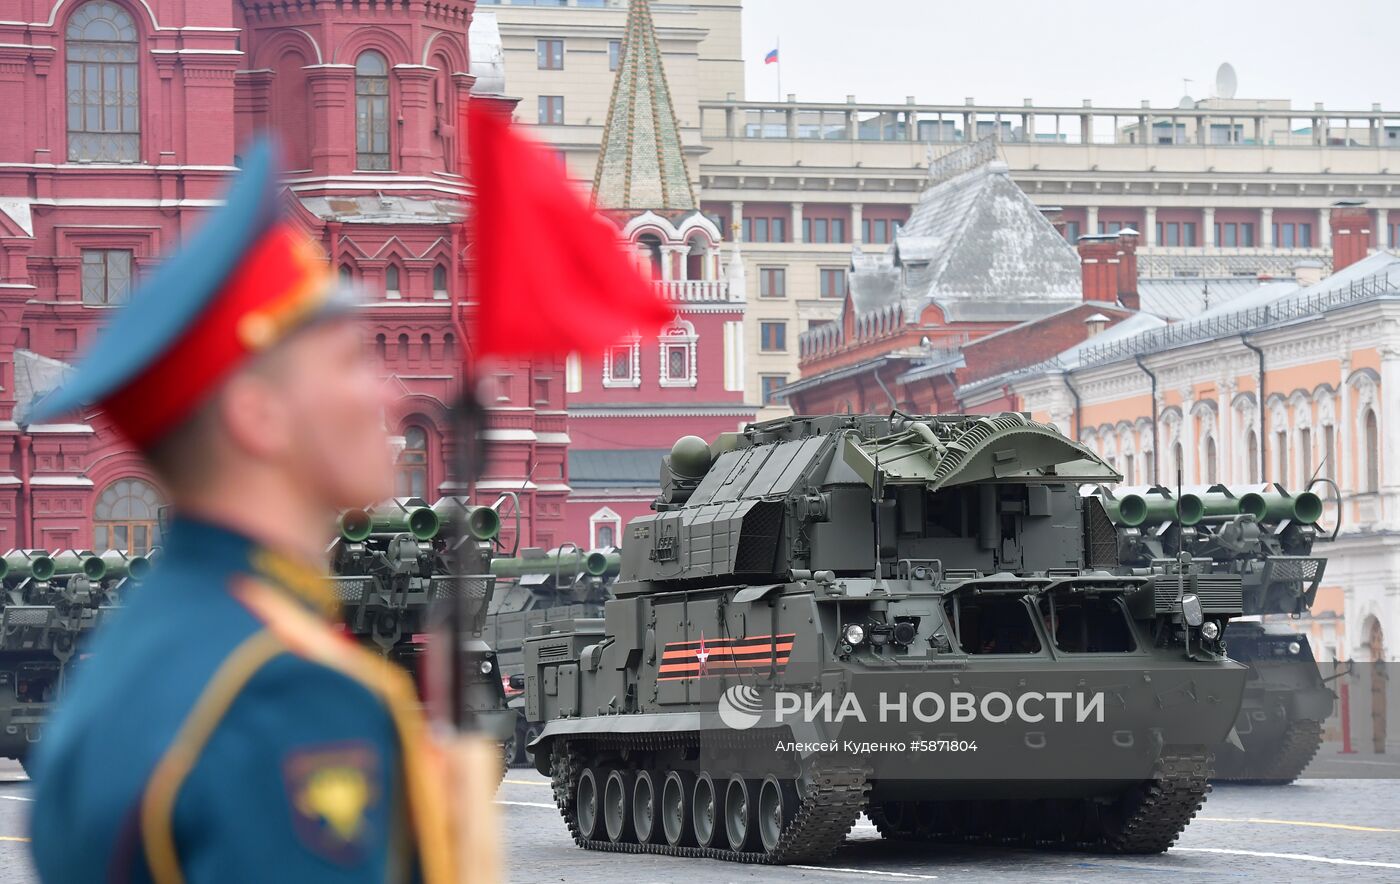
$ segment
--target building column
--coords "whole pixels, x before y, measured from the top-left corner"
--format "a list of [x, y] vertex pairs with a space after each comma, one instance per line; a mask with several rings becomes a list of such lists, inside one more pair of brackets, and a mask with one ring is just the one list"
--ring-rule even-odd
[[1215, 382], [1215, 437], [1215, 474], [1221, 483], [1228, 485], [1235, 480], [1235, 419], [1235, 411], [1232, 407], [1232, 402], [1235, 397], [1235, 382], [1227, 377]]
[[1374, 238], [1374, 247], [1378, 249], [1386, 249], [1391, 247], [1389, 226], [1388, 209], [1378, 207], [1375, 211]]
[[1273, 227], [1273, 208], [1266, 207], [1261, 209], [1260, 216], [1260, 235], [1257, 241], [1265, 248], [1273, 248], [1275, 245]]
[[[1180, 442], [1182, 454], [1181, 469], [1182, 485], [1198, 484], [1194, 475], [1195, 459], [1194, 455], [1197, 442], [1195, 435], [1194, 419], [1192, 409], [1195, 403], [1192, 397], [1192, 390], [1188, 387], [1182, 391], [1182, 416], [1180, 426]], [[1174, 488], [1177, 480], [1174, 472], [1164, 484]]]
[[1312, 248], [1325, 249], [1331, 249], [1330, 209], [1326, 208], [1322, 208], [1318, 210], [1318, 216], [1316, 226], [1318, 234]]
[[311, 143], [312, 172], [319, 176], [334, 174], [348, 174], [354, 167], [355, 126], [354, 121], [354, 65], [334, 65], [327, 64], [306, 67], [311, 120], [307, 121], [318, 136]]
[[792, 234], [790, 242], [795, 243], [801, 243], [805, 241], [802, 228], [803, 210], [803, 203], [794, 201], [791, 205], [791, 220]]
[[1203, 243], [1208, 247], [1213, 248], [1217, 246], [1215, 231], [1215, 209], [1210, 207], [1202, 209]]
[[[1380, 407], [1379, 422], [1379, 439], [1384, 440], [1400, 438], [1400, 346], [1388, 342], [1380, 347], [1381, 363], [1379, 388], [1376, 396]], [[1400, 456], [1392, 449], [1387, 449], [1383, 440], [1380, 447], [1381, 519], [1386, 528], [1393, 528], [1400, 520], [1400, 513], [1397, 509], [1397, 497], [1400, 493]]]
[[863, 228], [863, 204], [858, 202], [851, 204], [851, 223], [852, 227], [851, 236], [852, 243], [859, 245], [864, 245]]
[[743, 242], [743, 227], [742, 227], [744, 203], [741, 201], [733, 201], [731, 204], [731, 229], [730, 233], [734, 242]]
[[1086, 208], [1086, 229], [1082, 232], [1086, 235], [1096, 235], [1098, 232], [1098, 206], [1090, 206]]
[[397, 142], [391, 137], [391, 148], [396, 146], [399, 162], [396, 168], [405, 173], [426, 175], [432, 172], [434, 164], [431, 145], [434, 108], [432, 96], [436, 73], [432, 68], [414, 65], [397, 65], [393, 70], [399, 93], [400, 114], [403, 122], [393, 134], [398, 136]]
[[1355, 461], [1351, 444], [1351, 431], [1353, 424], [1351, 409], [1349, 380], [1351, 372], [1351, 357], [1344, 344], [1343, 354], [1340, 360], [1339, 389], [1339, 400], [1337, 418], [1337, 450], [1336, 455], [1338, 459], [1335, 470], [1336, 480], [1344, 496], [1357, 486], [1353, 479]]
[[1144, 229], [1142, 233], [1144, 245], [1148, 247], [1154, 247], [1158, 245], [1156, 230], [1156, 207], [1152, 206], [1147, 206], [1144, 210]]

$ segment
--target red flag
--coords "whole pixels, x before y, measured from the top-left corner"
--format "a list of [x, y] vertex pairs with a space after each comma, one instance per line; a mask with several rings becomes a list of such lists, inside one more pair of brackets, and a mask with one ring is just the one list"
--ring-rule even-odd
[[618, 229], [591, 208], [570, 183], [560, 162], [543, 147], [518, 133], [500, 112], [475, 99], [468, 102], [467, 134], [470, 182], [475, 192], [469, 227], [475, 271], [472, 293], [478, 304], [472, 347], [473, 356], [532, 356], [597, 351], [631, 333], [653, 334], [674, 315], [620, 244]]

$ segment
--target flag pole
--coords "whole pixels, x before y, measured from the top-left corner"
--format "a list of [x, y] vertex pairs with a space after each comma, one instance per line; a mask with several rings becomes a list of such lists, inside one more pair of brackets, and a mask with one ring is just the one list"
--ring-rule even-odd
[[782, 61], [780, 37], [776, 41], [775, 47], [777, 54], [777, 60], [775, 66], [776, 70], [778, 95], [776, 100], [780, 102], [783, 101], [783, 97], [781, 81], [781, 69]]

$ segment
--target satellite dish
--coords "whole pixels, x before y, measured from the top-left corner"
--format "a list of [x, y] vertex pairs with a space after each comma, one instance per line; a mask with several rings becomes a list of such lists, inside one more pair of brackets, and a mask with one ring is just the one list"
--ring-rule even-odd
[[1224, 99], [1234, 99], [1238, 86], [1236, 71], [1231, 64], [1227, 62], [1221, 64], [1217, 71], [1216, 78], [1216, 89], [1217, 97]]

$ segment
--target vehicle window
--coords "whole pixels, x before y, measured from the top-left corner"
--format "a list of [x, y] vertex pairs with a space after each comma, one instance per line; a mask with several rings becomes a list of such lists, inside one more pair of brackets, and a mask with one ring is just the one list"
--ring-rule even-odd
[[957, 635], [963, 652], [969, 654], [1033, 654], [1041, 651], [1041, 642], [1022, 596], [1016, 595], [991, 595], [975, 598], [948, 599], [945, 603], [945, 612]]

